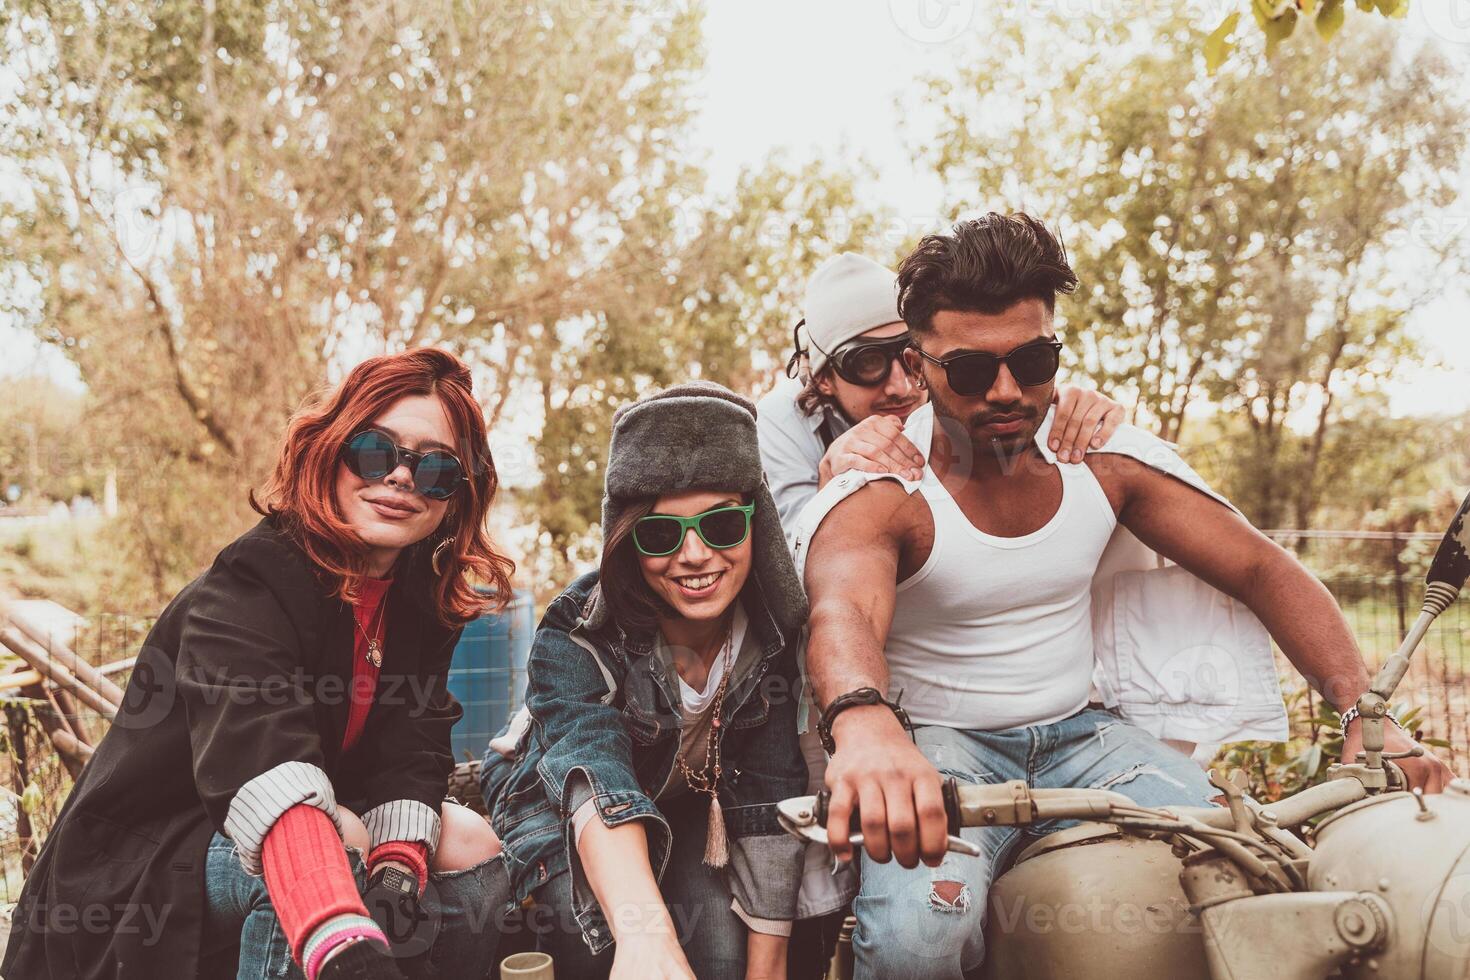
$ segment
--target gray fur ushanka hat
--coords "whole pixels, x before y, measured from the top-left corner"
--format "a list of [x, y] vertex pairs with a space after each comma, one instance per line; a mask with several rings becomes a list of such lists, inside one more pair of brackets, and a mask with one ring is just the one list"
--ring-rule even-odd
[[[755, 505], [751, 530], [753, 555], [751, 577], [786, 643], [794, 642], [807, 616], [807, 604], [762, 468], [755, 423], [756, 409], [752, 402], [722, 386], [706, 381], [693, 381], [663, 389], [619, 409], [614, 416], [605, 476], [602, 527], [611, 527], [631, 501], [691, 490], [722, 490], [748, 494]], [[602, 628], [610, 614], [599, 593], [588, 616], [588, 628]]]

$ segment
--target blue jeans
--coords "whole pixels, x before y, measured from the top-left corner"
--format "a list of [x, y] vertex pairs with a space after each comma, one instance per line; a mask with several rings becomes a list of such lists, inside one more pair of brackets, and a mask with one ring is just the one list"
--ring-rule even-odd
[[[217, 832], [209, 844], [205, 880], [204, 952], [209, 959], [238, 946], [237, 980], [303, 979], [267, 893], [264, 878], [248, 875], [241, 864], [232, 841]], [[465, 871], [432, 873], [423, 901], [438, 904], [442, 924], [433, 947], [426, 955], [399, 960], [399, 968], [409, 977], [451, 976], [480, 980], [494, 975], [495, 956], [504, 916], [508, 910], [510, 889], [502, 858], [498, 856]], [[367, 874], [362, 852], [349, 845], [345, 848], [359, 892], [366, 890]]]
[[[949, 853], [937, 868], [905, 869], [895, 861], [880, 864], [862, 855], [860, 890], [852, 906], [858, 923], [853, 938], [856, 977], [888, 980], [958, 978], [981, 965], [985, 955], [983, 930], [990, 884], [1019, 848], [1034, 838], [1074, 825], [1077, 821], [1052, 821], [1026, 830], [1016, 827], [963, 828], [962, 836], [983, 848], [982, 858]], [[1201, 769], [1187, 757], [1106, 710], [1086, 709], [1053, 724], [989, 732], [926, 726], [915, 730], [917, 745], [942, 774], [968, 783], [996, 783], [1020, 779], [1035, 788], [1106, 788], [1146, 806], [1207, 806], [1218, 793]]]
[[[739, 978], [745, 975], [747, 927], [732, 908], [733, 897], [722, 869], [711, 868], [703, 863], [708, 820], [708, 797], [688, 792], [671, 801], [657, 801], [672, 830], [670, 859], [659, 887], [694, 976], [701, 978]], [[616, 946], [592, 956], [572, 911], [570, 871], [549, 879], [533, 893], [536, 907], [527, 911], [527, 926], [537, 934], [537, 948], [553, 956], [557, 976], [588, 980], [608, 976]]]

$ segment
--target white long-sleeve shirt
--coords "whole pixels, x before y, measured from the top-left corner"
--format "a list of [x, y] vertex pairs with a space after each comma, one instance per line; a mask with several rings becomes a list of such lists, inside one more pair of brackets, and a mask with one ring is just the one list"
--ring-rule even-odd
[[780, 521], [790, 544], [797, 517], [817, 492], [819, 465], [827, 449], [819, 433], [824, 420], [830, 420], [830, 431], [834, 438], [851, 428], [848, 421], [840, 412], [830, 410], [812, 415], [804, 414], [796, 400], [803, 387], [799, 380], [785, 379], [757, 403], [757, 425], [759, 445], [764, 470], [779, 513]]

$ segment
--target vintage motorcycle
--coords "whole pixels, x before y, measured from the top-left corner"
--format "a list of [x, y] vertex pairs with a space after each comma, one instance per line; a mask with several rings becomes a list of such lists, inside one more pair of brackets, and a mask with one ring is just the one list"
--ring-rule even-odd
[[[1112, 791], [1088, 789], [1032, 789], [1021, 781], [992, 785], [946, 785], [951, 850], [978, 856], [979, 848], [957, 835], [960, 827], [1029, 826], [1060, 819], [1084, 822], [1041, 838], [1024, 850], [991, 888], [983, 977], [1004, 980], [1324, 980], [1470, 980], [1470, 780], [1456, 779], [1438, 796], [1409, 791], [1395, 760], [1424, 749], [1398, 755], [1384, 751], [1384, 726], [1390, 699], [1433, 620], [1452, 604], [1470, 573], [1470, 500], [1466, 497], [1444, 538], [1429, 571], [1422, 613], [1357, 704], [1363, 723], [1364, 750], [1353, 763], [1331, 766], [1328, 781], [1266, 806], [1258, 804], [1228, 780], [1210, 774], [1229, 805], [1215, 808], [1145, 808]], [[778, 806], [782, 826], [804, 840], [826, 843], [826, 794], [788, 799]], [[1296, 831], [1319, 817], [1310, 835]]]

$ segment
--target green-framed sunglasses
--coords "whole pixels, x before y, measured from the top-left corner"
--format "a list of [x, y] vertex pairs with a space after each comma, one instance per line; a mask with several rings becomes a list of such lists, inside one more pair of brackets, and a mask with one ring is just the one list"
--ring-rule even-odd
[[688, 517], [655, 514], [643, 517], [635, 524], [632, 535], [635, 546], [640, 553], [649, 557], [660, 557], [672, 554], [681, 548], [688, 530], [692, 527], [703, 542], [711, 548], [726, 549], [741, 545], [749, 535], [755, 504], [739, 506], [723, 506]]

